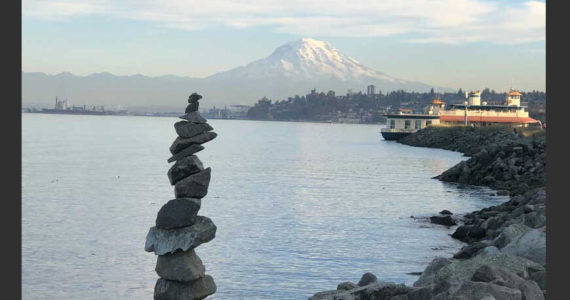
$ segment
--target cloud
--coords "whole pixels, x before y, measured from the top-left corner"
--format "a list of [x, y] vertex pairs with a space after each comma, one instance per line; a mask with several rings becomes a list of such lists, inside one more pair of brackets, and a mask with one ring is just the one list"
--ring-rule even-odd
[[154, 22], [158, 25], [181, 30], [200, 30], [211, 26], [222, 25], [234, 28], [245, 28], [259, 26], [271, 26], [275, 31], [300, 35], [321, 36], [401, 36], [404, 40], [414, 43], [445, 43], [452, 44], [476, 42], [490, 42], [498, 44], [518, 44], [545, 40], [546, 9], [545, 2], [533, 1], [515, 2], [511, 1], [461, 0], [342, 0], [315, 0], [307, 2], [299, 0], [261, 0], [255, 1], [233, 0], [124, 0], [120, 1], [98, 0], [53, 1], [49, 0], [23, 0], [23, 17], [51, 19], [65, 19], [82, 16], [100, 14], [122, 19], [133, 19]]

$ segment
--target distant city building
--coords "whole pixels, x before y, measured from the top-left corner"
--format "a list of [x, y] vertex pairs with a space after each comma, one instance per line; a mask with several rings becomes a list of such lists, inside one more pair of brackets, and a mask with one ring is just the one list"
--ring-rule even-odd
[[367, 95], [370, 96], [374, 95], [375, 93], [375, 86], [373, 85], [369, 85], [367, 88]]

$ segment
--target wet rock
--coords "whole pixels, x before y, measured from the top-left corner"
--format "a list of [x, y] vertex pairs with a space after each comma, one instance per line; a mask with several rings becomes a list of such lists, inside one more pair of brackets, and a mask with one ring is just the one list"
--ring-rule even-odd
[[206, 168], [206, 169], [198, 173], [189, 176], [179, 181], [175, 185], [175, 198], [203, 198], [207, 193], [211, 175], [210, 176], [211, 168]]
[[434, 216], [430, 217], [430, 222], [436, 224], [447, 226], [452, 226], [457, 225], [456, 221], [449, 215], [444, 215], [446, 216]]
[[337, 287], [337, 291], [345, 291], [357, 288], [360, 286], [356, 284], [351, 282], [341, 282]]
[[197, 144], [202, 144], [212, 140], [217, 137], [217, 133], [209, 131], [207, 132], [201, 133], [190, 138], [184, 138], [178, 137], [173, 143], [170, 148], [170, 152], [174, 155], [189, 147], [190, 145]]
[[465, 241], [477, 240], [485, 237], [486, 235], [486, 230], [478, 226], [466, 225], [462, 225], [461, 227], [460, 225], [452, 235], [453, 238]]
[[176, 163], [170, 168], [168, 172], [168, 176], [169, 180], [172, 185], [176, 184], [179, 181], [193, 174], [199, 173], [204, 170], [203, 164], [197, 156], [191, 155], [176, 161]]
[[460, 251], [455, 254], [454, 254], [453, 258], [458, 259], [465, 259], [470, 258], [476, 255], [479, 251], [488, 246], [484, 243], [478, 242], [475, 242], [475, 243], [468, 245], [465, 246], [460, 249]]
[[362, 300], [371, 299], [391, 299], [396, 296], [407, 294], [410, 290], [410, 288], [402, 284], [397, 284], [390, 282], [376, 282], [358, 288], [345, 291], [327, 291], [316, 294], [309, 298], [309, 300], [335, 300], [339, 299], [348, 300], [354, 300], [358, 299]]
[[158, 280], [155, 286], [154, 295], [154, 300], [195, 300], [202, 299], [216, 292], [216, 286], [211, 276], [207, 275], [199, 279], [189, 282], [180, 282], [161, 279]]
[[447, 210], [443, 210], [439, 212], [440, 214], [445, 215], [453, 215], [453, 213], [451, 211]]
[[160, 277], [164, 279], [183, 282], [193, 281], [205, 276], [205, 268], [200, 258], [196, 255], [195, 251], [192, 249], [188, 251], [177, 251], [173, 254], [167, 254], [158, 256], [157, 262], [155, 270]]
[[185, 198], [178, 198], [168, 201], [159, 211], [156, 220], [156, 227], [160, 229], [171, 229], [190, 226], [194, 223], [201, 205], [201, 199]]
[[178, 117], [191, 123], [197, 123], [195, 124], [205, 123], [208, 121], [200, 115], [197, 111], [192, 111], [194, 112], [186, 113], [185, 115]]
[[167, 160], [169, 163], [175, 161], [179, 160], [185, 157], [191, 156], [196, 153], [204, 149], [204, 147], [198, 144], [193, 144], [181, 151], [171, 157]]
[[378, 281], [377, 277], [373, 274], [369, 272], [368, 272], [364, 274], [363, 274], [361, 278], [358, 283], [358, 286], [362, 286], [361, 287], [369, 284], [378, 282]]
[[215, 237], [216, 227], [210, 218], [201, 216], [197, 216], [195, 223], [191, 226], [174, 229], [160, 229], [156, 227], [151, 227], [146, 237], [145, 247], [145, 251], [149, 252], [153, 252], [157, 255], [171, 254], [178, 250], [185, 251], [196, 247], [211, 240]]
[[213, 129], [210, 125], [206, 123], [200, 124], [191, 123], [186, 121], [180, 121], [176, 123], [175, 122], [174, 126], [177, 133], [180, 137], [185, 138], [190, 138], [202, 133], [207, 132], [213, 130]]

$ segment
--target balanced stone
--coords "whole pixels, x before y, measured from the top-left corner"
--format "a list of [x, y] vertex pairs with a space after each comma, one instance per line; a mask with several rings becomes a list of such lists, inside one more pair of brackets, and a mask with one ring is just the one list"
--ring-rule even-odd
[[199, 279], [189, 282], [180, 282], [161, 279], [158, 280], [155, 286], [154, 295], [154, 300], [196, 300], [205, 298], [210, 295], [214, 294], [216, 291], [216, 286], [212, 277], [207, 275]]
[[155, 270], [160, 277], [164, 279], [183, 282], [193, 281], [202, 277], [205, 275], [205, 268], [201, 260], [195, 252], [194, 249], [187, 251], [178, 251], [173, 254], [167, 254], [158, 256], [158, 258]]
[[186, 113], [196, 112], [197, 111], [199, 107], [199, 103], [196, 101], [197, 102], [192, 102], [186, 107], [185, 112]]
[[198, 124], [192, 123], [185, 121], [180, 121], [174, 124], [174, 126], [176, 131], [179, 136], [185, 138], [189, 138], [199, 134], [205, 132], [213, 130], [213, 129], [210, 125], [206, 123]]
[[185, 157], [190, 156], [204, 149], [204, 147], [198, 144], [193, 144], [169, 158], [167, 161], [169, 162], [176, 161]]
[[193, 144], [202, 144], [212, 140], [218, 135], [214, 132], [205, 132], [194, 136], [190, 138], [186, 138], [178, 137], [173, 143], [170, 148], [170, 151], [173, 155], [183, 150]]
[[177, 182], [186, 177], [204, 170], [202, 163], [196, 155], [192, 155], [190, 156], [184, 157], [176, 161], [176, 163], [169, 169], [168, 174], [169, 181], [173, 186]]
[[171, 229], [189, 226], [193, 225], [195, 221], [201, 205], [201, 199], [183, 198], [179, 198], [168, 201], [159, 211], [156, 220], [156, 227], [162, 229]]
[[174, 229], [162, 229], [155, 227], [151, 227], [146, 237], [145, 247], [145, 251], [149, 252], [153, 252], [157, 255], [162, 255], [170, 253], [173, 253], [178, 250], [186, 251], [194, 248], [213, 239], [215, 235], [217, 228], [210, 218], [202, 216], [197, 216], [195, 223], [191, 226]]
[[189, 97], [188, 99], [188, 103], [196, 102], [200, 100], [201, 98], [202, 100], [202, 96], [196, 93], [192, 93]]
[[198, 112], [194, 111], [195, 112], [186, 113], [185, 115], [178, 117], [189, 122], [198, 124], [201, 123], [206, 123], [207, 121], [206, 119], [201, 116]]
[[211, 176], [211, 168], [204, 169], [206, 170], [193, 174], [179, 181], [175, 185], [175, 197], [178, 198], [188, 197], [189, 198], [201, 198], [206, 196]]

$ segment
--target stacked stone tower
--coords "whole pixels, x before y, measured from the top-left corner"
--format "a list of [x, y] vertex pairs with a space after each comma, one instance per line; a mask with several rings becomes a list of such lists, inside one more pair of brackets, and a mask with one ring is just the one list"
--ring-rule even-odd
[[200, 259], [194, 250], [199, 245], [210, 241], [215, 237], [216, 227], [212, 220], [206, 217], [197, 215], [201, 205], [201, 199], [207, 194], [210, 178], [211, 169], [203, 167], [202, 163], [195, 154], [205, 148], [201, 145], [212, 140], [217, 136], [213, 129], [198, 112], [199, 101], [202, 97], [194, 92], [188, 99], [189, 104], [186, 109], [185, 114], [179, 118], [184, 120], [173, 124], [178, 136], [170, 148], [172, 155], [167, 162], [175, 162], [168, 172], [168, 177], [175, 190], [175, 199], [168, 201], [158, 212], [155, 226], [150, 228], [146, 238], [145, 251], [155, 253], [158, 257], [155, 269], [159, 277], [154, 290], [154, 299], [167, 300], [179, 300], [202, 299], [216, 292], [216, 286], [212, 277], [205, 274], [205, 268]]

